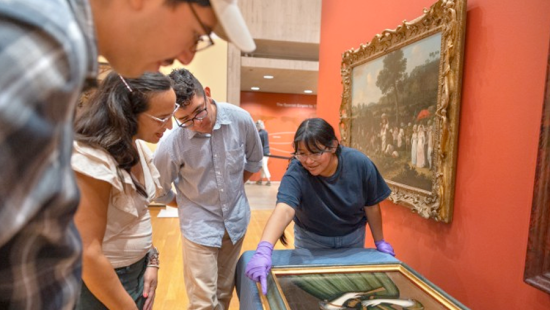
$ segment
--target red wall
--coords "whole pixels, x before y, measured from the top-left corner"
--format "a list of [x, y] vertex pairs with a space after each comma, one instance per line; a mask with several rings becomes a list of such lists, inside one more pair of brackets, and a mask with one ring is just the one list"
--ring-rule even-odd
[[[535, 172], [535, 168], [550, 35], [550, 0], [507, 1], [495, 0], [468, 0], [465, 60], [459, 134], [454, 220], [450, 225], [423, 219], [404, 208], [388, 202], [383, 204], [385, 238], [394, 245], [398, 258], [406, 263], [454, 297], [473, 309], [550, 309], [550, 296], [524, 283], [523, 277]], [[345, 1], [323, 0], [317, 115], [326, 119], [337, 129], [342, 89], [340, 77], [341, 54], [346, 50], [371, 40], [376, 33], [388, 28], [393, 29], [405, 19], [410, 20], [422, 14], [422, 9], [431, 5], [435, 0], [384, 0], [374, 1], [352, 0]]]
[[[292, 143], [295, 131], [303, 120], [307, 118], [316, 117], [316, 106], [317, 96], [313, 95], [301, 95], [255, 92], [241, 92], [241, 107], [249, 112], [255, 121], [261, 119], [264, 123], [269, 135], [270, 149], [271, 154], [281, 156], [290, 157], [293, 150]], [[280, 181], [288, 165], [288, 161], [283, 159], [270, 158], [268, 165], [272, 181]], [[259, 179], [259, 172], [250, 179], [254, 181]]]

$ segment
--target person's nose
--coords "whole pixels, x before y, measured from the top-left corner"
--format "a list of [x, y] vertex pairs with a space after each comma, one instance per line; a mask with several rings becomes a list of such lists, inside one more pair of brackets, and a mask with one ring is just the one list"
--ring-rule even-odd
[[171, 130], [173, 127], [173, 120], [171, 117], [169, 120], [165, 122], [165, 128], [169, 130]]
[[191, 49], [188, 49], [184, 51], [177, 56], [177, 60], [183, 64], [183, 65], [187, 65], [190, 64], [194, 57], [196, 52]]

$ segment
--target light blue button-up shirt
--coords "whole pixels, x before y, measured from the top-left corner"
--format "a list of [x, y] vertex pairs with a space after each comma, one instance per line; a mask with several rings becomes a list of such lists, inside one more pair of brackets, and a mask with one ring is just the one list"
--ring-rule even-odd
[[212, 101], [217, 107], [217, 118], [211, 134], [202, 134], [183, 128], [175, 128], [159, 145], [154, 155], [154, 162], [160, 173], [160, 178], [165, 194], [155, 201], [167, 203], [173, 200], [174, 194], [171, 189], [174, 182], [176, 189], [181, 231], [184, 237], [195, 243], [212, 247], [221, 247], [223, 235], [226, 230], [234, 244], [244, 236], [250, 219], [250, 209], [244, 189], [243, 175], [244, 170], [254, 173], [260, 169], [263, 155], [261, 142], [254, 123], [249, 113], [239, 107], [226, 103]]

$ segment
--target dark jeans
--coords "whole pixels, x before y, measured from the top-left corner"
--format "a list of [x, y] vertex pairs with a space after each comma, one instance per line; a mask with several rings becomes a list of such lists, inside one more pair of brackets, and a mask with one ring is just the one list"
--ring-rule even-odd
[[[144, 283], [143, 278], [147, 265], [147, 260], [148, 254], [144, 258], [133, 264], [126, 267], [116, 268], [115, 270], [124, 288], [133, 299], [137, 305], [138, 309], [142, 309], [145, 302], [145, 298], [143, 298], [143, 289]], [[109, 309], [91, 293], [91, 292], [83, 281], [80, 296], [75, 309], [78, 310], [95, 310], [98, 309], [105, 310]]]

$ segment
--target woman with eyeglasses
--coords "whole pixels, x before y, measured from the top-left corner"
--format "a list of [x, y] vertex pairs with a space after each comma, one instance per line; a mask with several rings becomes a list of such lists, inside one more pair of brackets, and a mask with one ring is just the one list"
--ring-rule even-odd
[[281, 182], [278, 193], [276, 206], [264, 229], [262, 237], [255, 253], [246, 266], [246, 274], [250, 279], [261, 283], [263, 294], [267, 293], [266, 278], [271, 266], [271, 256], [275, 242], [282, 236], [281, 240], [285, 245], [284, 230], [293, 219], [294, 221], [295, 248], [317, 249], [362, 248], [365, 242], [365, 229], [367, 222], [378, 250], [391, 255], [395, 255], [392, 246], [384, 240], [381, 213], [379, 203], [388, 197], [391, 191], [369, 158], [357, 150], [339, 145], [332, 126], [319, 117], [303, 121], [296, 132], [294, 139], [295, 159], [290, 164]]
[[144, 142], [157, 143], [167, 128], [172, 128], [172, 116], [178, 107], [175, 103], [176, 96], [170, 79], [160, 73], [147, 73], [136, 79], [125, 79], [112, 71], [103, 81], [90, 100], [78, 114], [75, 124], [75, 138], [72, 164], [81, 193], [81, 201], [75, 217], [75, 223], [81, 235], [83, 246], [83, 280], [80, 297], [76, 309], [152, 309], [156, 290], [160, 255], [152, 243], [152, 230], [151, 219], [147, 208], [149, 203], [161, 190], [158, 172], [152, 163], [150, 151]]

